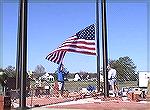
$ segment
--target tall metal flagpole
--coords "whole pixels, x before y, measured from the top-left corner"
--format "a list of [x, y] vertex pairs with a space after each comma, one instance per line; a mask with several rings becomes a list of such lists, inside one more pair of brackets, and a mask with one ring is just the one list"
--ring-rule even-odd
[[108, 74], [107, 67], [108, 63], [107, 52], [107, 33], [106, 18], [106, 0], [102, 0], [101, 3], [102, 17], [102, 42], [103, 56], [103, 67], [104, 81], [104, 97], [108, 97], [109, 95], [108, 79]]
[[22, 35], [21, 37], [22, 31], [22, 23], [21, 25], [22, 17], [22, 5], [21, 0], [20, 1], [19, 7], [20, 5], [19, 9], [18, 18], [18, 28], [17, 43], [17, 51], [16, 66], [16, 74], [17, 72], [16, 77], [16, 91], [18, 88], [19, 92], [18, 90], [19, 94], [19, 107], [21, 107], [21, 100], [20, 102], [21, 98], [21, 94], [20, 96], [21, 92], [21, 71], [22, 57], [21, 59], [22, 53], [22, 39], [21, 41], [22, 37], [21, 39]]
[[20, 79], [21, 77], [20, 92], [20, 100], [19, 105], [20, 109], [25, 109], [26, 107], [26, 74], [27, 74], [26, 70], [27, 50], [27, 0], [20, 0], [20, 26], [19, 30], [20, 28], [19, 37], [21, 38], [20, 43], [21, 41], [21, 48], [23, 48], [19, 50], [21, 50], [20, 55], [21, 53], [20, 58], [21, 60], [20, 64], [20, 68], [22, 68], [18, 70], [21, 70]]
[[96, 0], [96, 38], [97, 52], [97, 91], [100, 92], [100, 57], [99, 44], [99, 0]]
[[20, 59], [21, 53], [21, 48], [22, 50], [21, 46], [21, 42], [20, 29], [21, 29], [20, 26], [21, 17], [20, 16], [21, 6], [18, 11], [18, 28], [17, 41], [17, 50], [16, 63], [16, 90], [20, 89], [19, 88], [20, 80], [20, 76], [21, 72], [20, 68], [21, 64], [20, 66], [21, 62], [21, 57]]

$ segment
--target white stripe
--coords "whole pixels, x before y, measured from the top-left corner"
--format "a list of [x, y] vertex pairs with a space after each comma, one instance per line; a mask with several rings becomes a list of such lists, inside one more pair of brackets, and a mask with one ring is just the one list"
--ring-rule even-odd
[[[53, 58], [53, 61], [57, 60], [57, 56], [59, 55], [59, 52], [57, 50], [56, 53], [54, 60]], [[58, 58], [59, 58], [60, 57], [58, 57]]]
[[[62, 57], [64, 55], [64, 51], [59, 51], [57, 56], [59, 57], [57, 58], [56, 62], [59, 63], [58, 61], [60, 60], [60, 63], [62, 61], [63, 57]], [[62, 53], [62, 56], [61, 55]]]

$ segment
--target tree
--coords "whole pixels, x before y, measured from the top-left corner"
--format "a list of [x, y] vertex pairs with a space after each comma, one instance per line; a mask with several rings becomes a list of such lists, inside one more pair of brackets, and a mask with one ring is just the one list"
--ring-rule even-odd
[[45, 73], [45, 68], [41, 65], [37, 65], [35, 69], [35, 73], [40, 74]]
[[45, 70], [45, 68], [41, 65], [37, 65], [35, 68], [34, 72], [33, 73], [33, 77], [37, 79], [38, 78], [46, 73]]
[[131, 58], [127, 56], [123, 57], [121, 57], [117, 60], [109, 60], [109, 64], [114, 68], [116, 69], [117, 73], [117, 77], [119, 81], [136, 81], [137, 79], [137, 75], [135, 73], [136, 66]]
[[82, 80], [87, 80], [91, 78], [91, 76], [88, 72], [82, 71], [80, 71], [79, 74]]
[[2, 84], [2, 83], [7, 77], [7, 75], [5, 74], [3, 69], [1, 67], [0, 69], [0, 74], [1, 72], [0, 77], [0, 84]]
[[15, 67], [14, 67], [10, 65], [4, 69], [4, 73], [9, 77], [15, 77], [16, 76], [16, 72]]

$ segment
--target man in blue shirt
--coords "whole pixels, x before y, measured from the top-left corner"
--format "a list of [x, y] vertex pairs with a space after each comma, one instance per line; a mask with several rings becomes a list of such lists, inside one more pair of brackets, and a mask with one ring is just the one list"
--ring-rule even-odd
[[64, 73], [65, 75], [64, 69], [64, 65], [62, 64], [60, 64], [58, 68], [57, 75], [58, 84], [61, 97], [63, 95], [64, 87]]

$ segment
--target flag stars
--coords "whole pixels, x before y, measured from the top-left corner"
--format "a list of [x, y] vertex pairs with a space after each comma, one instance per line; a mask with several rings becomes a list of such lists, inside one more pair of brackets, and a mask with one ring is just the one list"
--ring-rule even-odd
[[91, 25], [84, 29], [80, 31], [76, 34], [79, 39], [91, 40], [95, 40], [95, 28], [94, 24], [92, 25]]

